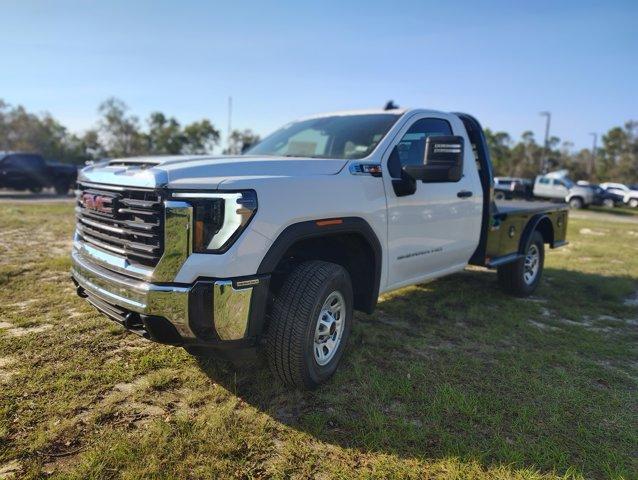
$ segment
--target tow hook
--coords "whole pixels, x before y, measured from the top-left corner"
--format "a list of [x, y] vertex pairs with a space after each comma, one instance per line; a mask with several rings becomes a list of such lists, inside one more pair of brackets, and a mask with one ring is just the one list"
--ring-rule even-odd
[[77, 285], [76, 287], [76, 291], [77, 295], [81, 298], [87, 298], [87, 295], [85, 291], [81, 286]]

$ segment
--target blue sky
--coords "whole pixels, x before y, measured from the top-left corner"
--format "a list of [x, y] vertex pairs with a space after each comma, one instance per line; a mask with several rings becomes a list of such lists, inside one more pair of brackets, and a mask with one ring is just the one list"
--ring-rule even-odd
[[591, 146], [590, 132], [602, 132], [629, 119], [638, 119], [638, 1], [511, 1], [507, 2], [349, 1], [220, 2], [204, 1], [50, 1], [4, 0], [0, 6], [2, 40], [0, 44], [0, 97], [11, 104], [21, 104], [36, 112], [48, 111], [77, 133], [96, 124], [98, 103], [110, 96], [121, 97], [141, 118], [158, 109], [185, 122], [207, 117], [225, 131], [228, 95], [234, 98], [233, 127], [252, 128], [263, 135], [294, 118], [317, 112], [382, 106], [389, 98], [401, 105], [473, 113], [486, 126], [518, 136], [524, 129], [532, 129], [541, 140], [545, 121], [537, 112], [552, 111], [552, 133], [581, 147]]

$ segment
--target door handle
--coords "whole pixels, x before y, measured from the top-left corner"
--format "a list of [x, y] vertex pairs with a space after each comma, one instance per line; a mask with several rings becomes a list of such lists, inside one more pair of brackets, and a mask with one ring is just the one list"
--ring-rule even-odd
[[473, 194], [473, 192], [464, 190], [457, 193], [457, 197], [462, 198], [468, 198], [472, 196]]

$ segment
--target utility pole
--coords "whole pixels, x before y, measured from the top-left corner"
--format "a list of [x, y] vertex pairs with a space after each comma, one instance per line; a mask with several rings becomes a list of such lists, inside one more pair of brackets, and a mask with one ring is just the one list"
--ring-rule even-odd
[[589, 134], [593, 136], [592, 155], [590, 169], [590, 176], [595, 172], [596, 162], [597, 146], [597, 142], [598, 134], [595, 132], [593, 132]]
[[231, 142], [231, 135], [232, 129], [231, 131], [232, 123], [232, 96], [228, 96], [228, 120], [227, 141], [227, 148], [230, 155], [234, 152], [230, 152]]
[[543, 155], [541, 161], [541, 173], [547, 173], [547, 168], [549, 152], [549, 137], [551, 117], [551, 112], [547, 111], [539, 112], [539, 114], [546, 117], [546, 125], [544, 143], [544, 150]]

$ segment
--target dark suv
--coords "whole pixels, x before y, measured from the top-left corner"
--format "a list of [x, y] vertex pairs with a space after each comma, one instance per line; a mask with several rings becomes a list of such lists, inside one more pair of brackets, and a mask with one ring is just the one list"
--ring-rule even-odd
[[0, 152], [0, 188], [7, 188], [17, 190], [29, 190], [36, 193], [47, 187], [53, 187], [58, 194], [67, 194], [75, 184], [77, 176], [77, 167], [72, 165], [53, 163], [47, 163], [41, 155], [33, 153], [17, 152]]

